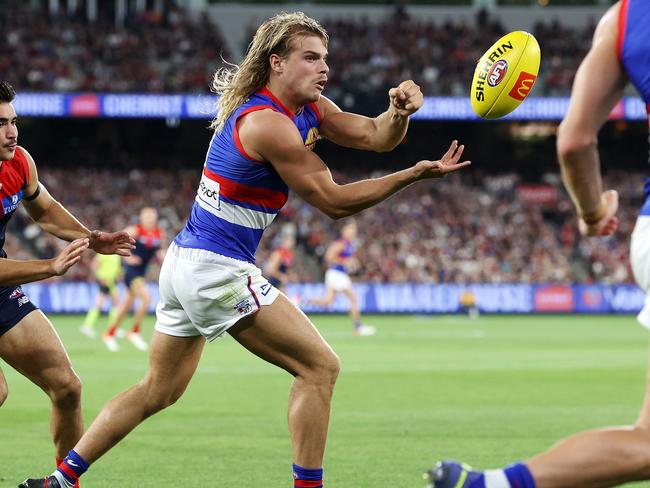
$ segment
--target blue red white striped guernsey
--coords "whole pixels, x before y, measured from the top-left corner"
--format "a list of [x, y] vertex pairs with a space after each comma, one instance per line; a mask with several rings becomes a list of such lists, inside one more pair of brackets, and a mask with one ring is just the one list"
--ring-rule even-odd
[[[353, 242], [349, 240], [342, 238], [338, 240], [343, 243], [343, 249], [339, 252], [338, 257], [343, 259], [345, 261], [353, 256], [355, 252], [355, 247]], [[337, 262], [329, 263], [329, 268], [348, 273], [347, 266], [343, 263]]]
[[3, 249], [6, 237], [6, 227], [11, 217], [19, 205], [24, 196], [24, 192], [29, 181], [29, 167], [27, 159], [21, 148], [17, 147], [15, 151], [13, 159], [1, 162], [0, 170], [0, 257], [4, 258], [8, 257]]
[[253, 111], [270, 109], [286, 115], [296, 126], [306, 146], [312, 148], [317, 140], [321, 117], [317, 106], [313, 103], [304, 107], [298, 115], [290, 113], [268, 89], [264, 88], [254, 94], [231, 115], [221, 132], [214, 134], [209, 147], [201, 179], [191, 214], [184, 228], [175, 238], [175, 243], [182, 247], [203, 249], [240, 260], [255, 263], [255, 254], [264, 230], [274, 219], [288, 199], [288, 188], [270, 163], [256, 161], [247, 154], [241, 144], [236, 125], [239, 118]]
[[[622, 0], [619, 12], [617, 45], [618, 57], [630, 80], [637, 90], [646, 104], [646, 109], [649, 116], [649, 128], [650, 126], [650, 0]], [[645, 182], [644, 188], [645, 202], [641, 210], [641, 215], [650, 216], [650, 177]]]

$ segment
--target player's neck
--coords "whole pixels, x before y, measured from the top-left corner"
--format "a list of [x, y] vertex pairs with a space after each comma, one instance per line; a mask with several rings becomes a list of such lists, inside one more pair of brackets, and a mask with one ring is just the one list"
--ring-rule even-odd
[[297, 115], [303, 110], [304, 104], [295, 101], [288, 95], [288, 90], [284, 89], [272, 80], [265, 87], [274, 97], [282, 106], [285, 109], [292, 114]]

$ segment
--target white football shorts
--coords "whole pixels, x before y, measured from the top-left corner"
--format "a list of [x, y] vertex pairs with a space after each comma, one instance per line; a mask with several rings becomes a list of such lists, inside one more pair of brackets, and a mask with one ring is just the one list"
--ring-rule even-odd
[[328, 269], [325, 274], [325, 284], [326, 288], [333, 289], [338, 292], [348, 289], [352, 287], [352, 283], [350, 278], [348, 274], [342, 271], [334, 269]]
[[650, 216], [640, 216], [637, 220], [635, 227], [631, 236], [631, 244], [630, 255], [631, 265], [636, 282], [646, 293], [645, 305], [637, 317], [638, 321], [645, 327], [650, 329]]
[[160, 300], [156, 308], [156, 330], [168, 335], [180, 337], [203, 336], [209, 341], [215, 340], [242, 318], [256, 311], [263, 306], [272, 304], [279, 294], [278, 289], [272, 286], [262, 275], [260, 269], [250, 263], [228, 257], [205, 250], [181, 247], [172, 242], [167, 252], [161, 268], [159, 280]]

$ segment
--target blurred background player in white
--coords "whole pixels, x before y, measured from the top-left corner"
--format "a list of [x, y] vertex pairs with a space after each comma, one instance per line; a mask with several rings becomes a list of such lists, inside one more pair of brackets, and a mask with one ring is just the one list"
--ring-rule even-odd
[[124, 280], [126, 287], [126, 293], [115, 317], [102, 337], [103, 342], [110, 351], [114, 352], [120, 350], [117, 341], [119, 328], [126, 315], [132, 310], [135, 300], [139, 301], [134, 312], [132, 327], [127, 336], [128, 340], [138, 349], [144, 351], [148, 350], [148, 345], [141, 335], [141, 326], [150, 304], [150, 294], [146, 280], [146, 275], [149, 265], [154, 258], [162, 259], [164, 253], [161, 249], [165, 236], [164, 232], [158, 223], [158, 215], [157, 210], [151, 207], [143, 207], [139, 215], [139, 224], [129, 227], [126, 231], [136, 240], [136, 247], [131, 256], [124, 259]]
[[[650, 116], [650, 3], [646, 0], [623, 0], [610, 8], [597, 25], [591, 49], [583, 61], [575, 77], [569, 109], [559, 129], [557, 147], [564, 183], [576, 207], [580, 232], [586, 236], [610, 236], [618, 226], [618, 194], [613, 190], [603, 191], [597, 142], [598, 132], [621, 97], [628, 80], [638, 89]], [[615, 486], [629, 482], [650, 479], [650, 375], [643, 405], [635, 425], [582, 432], [562, 440], [548, 451], [534, 457], [525, 463], [515, 463], [503, 469], [479, 472], [453, 461], [442, 461], [430, 474], [434, 488], [594, 488]], [[650, 177], [644, 185], [645, 201], [640, 211], [631, 240], [631, 262], [635, 280], [650, 295]], [[643, 326], [650, 328], [650, 299], [646, 298], [646, 305], [637, 317]]]
[[[57, 201], [53, 198], [39, 180], [36, 164], [30, 154], [18, 144], [17, 116], [13, 104], [16, 92], [8, 82], [0, 81], [0, 358], [43, 390], [51, 400], [51, 413], [50, 428], [56, 451], [57, 463], [77, 441], [83, 432], [83, 423], [81, 405], [81, 383], [57, 334], [49, 320], [31, 301], [21, 288], [23, 284], [63, 275], [81, 259], [81, 254], [88, 248], [103, 253], [119, 253], [126, 256], [132, 246], [128, 234], [121, 232], [110, 234], [88, 230]], [[53, 258], [36, 260], [10, 260], [4, 250], [7, 225], [21, 203], [33, 221], [45, 231], [70, 243]], [[6, 400], [9, 390], [4, 376], [0, 370], [0, 405]], [[2, 425], [2, 443], [8, 446], [13, 436], [6, 425]]]
[[[274, 15], [259, 27], [244, 59], [237, 68], [217, 71], [213, 85], [220, 98], [217, 118], [191, 215], [168, 249], [160, 274], [160, 299], [149, 359], [149, 369], [144, 379], [108, 402], [90, 428], [53, 474], [45, 478], [25, 480], [22, 487], [70, 487], [90, 466], [144, 420], [177, 401], [184, 392], [197, 367], [206, 341], [218, 338], [227, 331], [241, 345], [259, 357], [284, 369], [294, 377], [289, 398], [288, 420], [293, 450], [293, 488], [323, 487], [323, 463], [333, 390], [340, 370], [339, 359], [304, 313], [266, 280], [255, 263], [255, 255], [265, 228], [270, 224], [287, 201], [289, 187], [303, 199], [332, 218], [347, 217], [379, 203], [416, 181], [439, 178], [469, 166], [469, 161], [460, 162], [464, 147], [454, 140], [440, 161], [422, 160], [405, 169], [380, 177], [342, 185], [335, 183], [328, 167], [312, 150], [319, 134], [347, 147], [377, 151], [391, 151], [405, 136], [411, 115], [422, 106], [423, 96], [419, 86], [409, 79], [389, 90], [389, 108], [374, 119], [342, 111], [322, 94], [328, 75], [327, 55], [328, 35], [319, 23], [300, 12]], [[247, 473], [240, 473], [245, 486]]]
[[274, 249], [265, 264], [264, 269], [265, 275], [270, 283], [281, 291], [285, 292], [285, 285], [291, 280], [291, 269], [294, 259], [295, 238], [293, 234], [285, 234], [282, 238], [281, 243], [278, 247]]
[[119, 302], [119, 296], [117, 288], [117, 282], [122, 272], [122, 261], [119, 255], [107, 255], [97, 254], [92, 261], [92, 268], [98, 288], [94, 306], [88, 311], [80, 328], [80, 332], [90, 338], [96, 337], [95, 326], [97, 321], [107, 299], [110, 303], [110, 308], [108, 314], [108, 324], [113, 323], [117, 314]]
[[355, 256], [355, 249], [358, 230], [357, 225], [354, 221], [349, 221], [342, 227], [339, 238], [330, 244], [327, 249], [324, 257], [327, 267], [325, 275], [325, 282], [326, 294], [321, 298], [311, 299], [310, 301], [313, 305], [328, 307], [332, 305], [339, 292], [347, 297], [350, 306], [349, 313], [353, 321], [355, 335], [364, 336], [370, 336], [376, 334], [376, 328], [370, 325], [361, 324], [361, 315], [357, 297], [349, 274], [358, 271], [359, 264]]

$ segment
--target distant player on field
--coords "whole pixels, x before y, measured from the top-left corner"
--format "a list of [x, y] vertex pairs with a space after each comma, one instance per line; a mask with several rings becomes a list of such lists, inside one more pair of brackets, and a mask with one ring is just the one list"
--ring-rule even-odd
[[96, 337], [95, 328], [95, 324], [100, 315], [106, 299], [108, 299], [111, 305], [108, 315], [108, 322], [113, 323], [118, 309], [119, 299], [117, 288], [117, 281], [122, 273], [122, 265], [120, 255], [105, 255], [97, 254], [93, 260], [92, 265], [98, 287], [98, 291], [94, 305], [87, 313], [80, 329], [81, 333], [91, 338]]
[[[646, 0], [622, 0], [609, 9], [597, 27], [591, 48], [576, 74], [569, 110], [559, 129], [557, 144], [563, 179], [577, 209], [581, 234], [591, 236], [608, 236], [618, 227], [617, 211], [619, 198], [614, 190], [603, 192], [597, 147], [597, 133], [622, 95], [627, 82], [631, 81], [640, 93], [650, 115], [650, 2]], [[648, 383], [645, 400], [635, 425], [582, 432], [561, 441], [545, 453], [536, 456], [525, 463], [515, 463], [502, 470], [473, 471], [467, 466], [451, 461], [442, 462], [431, 472], [432, 486], [438, 488], [594, 488], [615, 486], [630, 482], [650, 479], [650, 383]], [[641, 209], [631, 240], [631, 262], [636, 281], [646, 292], [650, 294], [650, 177], [645, 184], [645, 202]], [[650, 297], [637, 319], [650, 329]]]
[[[289, 399], [288, 420], [293, 450], [293, 487], [322, 488], [322, 468], [333, 390], [339, 371], [339, 359], [306, 316], [288, 298], [266, 280], [255, 264], [255, 254], [263, 232], [287, 201], [289, 187], [309, 203], [335, 219], [351, 215], [376, 204], [417, 180], [438, 178], [467, 166], [470, 162], [459, 162], [463, 149], [455, 140], [439, 162], [426, 160], [387, 176], [343, 185], [336, 185], [326, 164], [311, 150], [320, 135], [348, 147], [377, 151], [392, 150], [405, 136], [410, 115], [419, 109], [424, 101], [419, 87], [409, 80], [389, 90], [389, 109], [373, 119], [342, 111], [322, 95], [329, 69], [326, 63], [328, 36], [319, 23], [301, 13], [279, 14], [261, 25], [238, 69], [217, 71], [213, 87], [221, 96], [212, 138], [192, 211], [185, 227], [170, 246], [160, 273], [160, 301], [157, 307], [157, 320], [149, 354], [149, 370], [143, 380], [110, 401], [58, 469], [49, 478], [25, 481], [22, 487], [69, 487], [88, 467], [148, 417], [175, 402], [184, 392], [195, 371], [206, 341], [213, 341], [227, 331], [240, 344], [259, 357], [286, 370], [295, 377]], [[191, 469], [183, 471], [172, 484], [192, 486]], [[242, 486], [248, 486], [246, 473], [242, 473]]]
[[[65, 274], [68, 269], [80, 261], [82, 253], [88, 248], [101, 253], [116, 253], [127, 255], [132, 247], [131, 240], [125, 232], [110, 234], [88, 230], [57, 201], [39, 181], [36, 165], [30, 154], [18, 144], [17, 116], [13, 104], [16, 92], [8, 82], [0, 82], [0, 358], [43, 390], [51, 400], [51, 416], [50, 427], [57, 458], [63, 457], [81, 436], [83, 429], [81, 406], [81, 383], [73, 369], [63, 345], [49, 320], [31, 301], [21, 288], [23, 284]], [[70, 243], [56, 257], [49, 259], [20, 261], [9, 259], [4, 250], [7, 224], [21, 203], [31, 218], [45, 231]], [[17, 429], [14, 433], [5, 422], [2, 426], [2, 442], [5, 449], [10, 449], [12, 439], [20, 434]], [[7, 381], [0, 370], [0, 405], [6, 400], [8, 393]]]
[[355, 242], [358, 230], [355, 221], [350, 221], [342, 227], [340, 237], [329, 246], [325, 254], [325, 260], [328, 268], [325, 274], [325, 281], [326, 293], [324, 297], [310, 300], [313, 305], [328, 307], [333, 303], [338, 293], [342, 293], [348, 298], [350, 306], [349, 313], [353, 321], [355, 335], [364, 336], [370, 336], [376, 333], [375, 327], [361, 324], [361, 316], [357, 298], [349, 273], [358, 270], [359, 264], [355, 257]]
[[139, 224], [129, 227], [126, 231], [136, 240], [136, 247], [131, 256], [124, 259], [124, 279], [127, 291], [114, 320], [109, 326], [102, 339], [109, 350], [113, 352], [120, 350], [116, 340], [117, 332], [123, 320], [132, 308], [136, 298], [139, 302], [134, 315], [132, 328], [126, 336], [134, 346], [143, 351], [148, 349], [148, 345], [141, 336], [141, 324], [148, 310], [150, 302], [150, 294], [145, 277], [149, 264], [159, 253], [164, 236], [164, 232], [158, 224], [158, 215], [157, 210], [151, 207], [141, 208], [139, 219]]
[[274, 249], [264, 266], [264, 272], [268, 279], [269, 283], [281, 291], [285, 291], [285, 286], [290, 278], [290, 272], [294, 259], [295, 237], [292, 235], [287, 235], [282, 238], [281, 245]]

